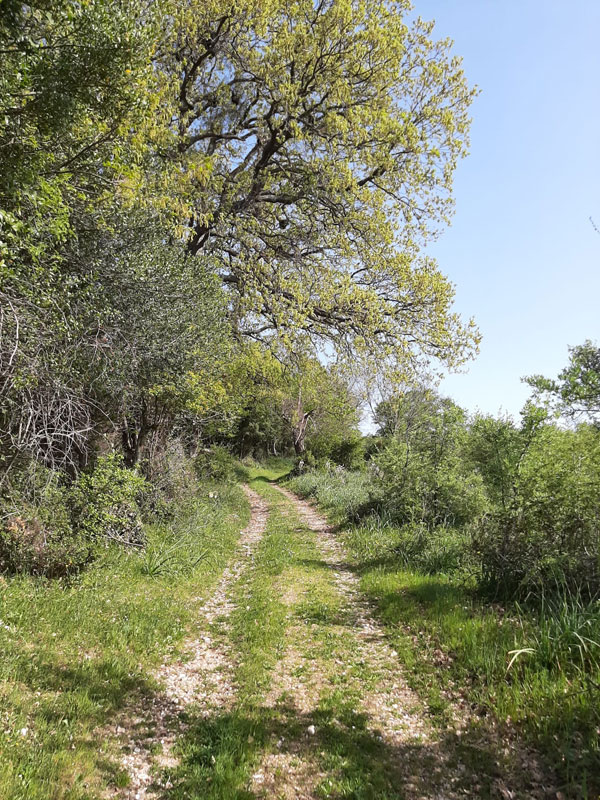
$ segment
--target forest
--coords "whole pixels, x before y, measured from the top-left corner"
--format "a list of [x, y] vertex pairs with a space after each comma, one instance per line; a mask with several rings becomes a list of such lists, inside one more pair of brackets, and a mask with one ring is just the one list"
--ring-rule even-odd
[[444, 394], [437, 377], [476, 358], [481, 337], [476, 324], [454, 310], [454, 286], [425, 249], [453, 216], [453, 175], [469, 148], [470, 108], [478, 90], [469, 84], [449, 39], [437, 39], [433, 24], [414, 16], [407, 0], [122, 0], [4, 0], [0, 4], [0, 797], [10, 800], [97, 800], [101, 798], [460, 798], [598, 798], [600, 787], [600, 349], [592, 339], [573, 344], [560, 374], [522, 376], [531, 394], [518, 419], [469, 412]]

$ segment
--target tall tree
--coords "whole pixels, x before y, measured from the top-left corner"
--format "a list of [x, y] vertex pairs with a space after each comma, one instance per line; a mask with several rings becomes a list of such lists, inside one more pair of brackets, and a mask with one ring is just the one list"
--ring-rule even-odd
[[297, 332], [319, 344], [328, 341], [340, 352], [377, 359], [405, 371], [422, 357], [435, 356], [451, 366], [462, 360], [477, 342], [477, 332], [451, 312], [453, 289], [430, 259], [419, 259], [419, 244], [447, 220], [452, 207], [451, 184], [456, 161], [466, 153], [472, 91], [467, 86], [458, 59], [450, 54], [450, 42], [432, 39], [433, 25], [419, 20], [410, 26], [403, 17], [410, 7], [407, 0], [243, 0], [234, 6], [225, 0], [188, 1], [173, 19], [171, 48], [161, 51], [160, 68], [171, 75], [177, 92], [178, 157], [191, 194], [187, 239], [190, 252], [209, 258], [229, 289], [239, 328], [246, 335], [262, 339], [274, 336], [292, 341]]
[[569, 349], [570, 357], [569, 363], [559, 374], [557, 379], [549, 379], [539, 375], [532, 376], [525, 379], [534, 389], [537, 396], [547, 398], [556, 405], [559, 412], [566, 417], [571, 419], [588, 418], [596, 427], [600, 426], [600, 348], [589, 340], [582, 344]]

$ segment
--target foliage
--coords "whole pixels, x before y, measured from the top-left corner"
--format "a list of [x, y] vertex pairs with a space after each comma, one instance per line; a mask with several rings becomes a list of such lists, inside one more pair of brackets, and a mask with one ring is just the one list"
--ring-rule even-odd
[[280, 351], [276, 356], [266, 348], [255, 345], [246, 349], [243, 375], [235, 383], [235, 393], [241, 405], [240, 420], [229, 437], [242, 458], [248, 455], [262, 456], [284, 454], [292, 449], [305, 459], [307, 447], [318, 458], [328, 457], [346, 439], [358, 438], [357, 425], [358, 421], [357, 402], [346, 379], [334, 366], [325, 366], [316, 359], [305, 354]]
[[93, 558], [93, 545], [83, 532], [73, 526], [68, 492], [58, 484], [56, 475], [46, 473], [46, 484], [39, 485], [35, 494], [24, 499], [23, 494], [19, 495], [19, 507], [14, 511], [9, 500], [0, 505], [2, 519], [0, 523], [0, 572], [12, 574], [28, 574], [53, 578], [67, 576], [77, 572]]
[[227, 387], [224, 381], [232, 347], [225, 311], [225, 299], [214, 276], [197, 260], [192, 260], [181, 246], [166, 244], [144, 234], [137, 233], [116, 245], [100, 252], [98, 268], [104, 290], [101, 349], [95, 360], [97, 376], [92, 398], [105, 412], [98, 425], [110, 423], [120, 434], [126, 462], [130, 467], [136, 464], [149, 437], [154, 433], [168, 435], [178, 419], [185, 428], [185, 418], [191, 418], [197, 427], [227, 404]]
[[600, 350], [591, 340], [586, 340], [583, 344], [570, 348], [570, 362], [561, 372], [556, 380], [548, 379], [538, 375], [525, 379], [533, 388], [538, 396], [548, 398], [556, 404], [559, 412], [568, 418], [575, 419], [583, 417], [597, 425], [600, 424]]
[[0, 317], [2, 332], [0, 351], [0, 457], [9, 467], [15, 457], [25, 453], [51, 466], [76, 470], [86, 463], [96, 419], [107, 411], [89, 396], [89, 387], [102, 379], [96, 367], [106, 333], [103, 299], [109, 287], [98, 272], [89, 248], [115, 237], [115, 225], [129, 209], [146, 207], [149, 194], [141, 190], [155, 128], [162, 113], [161, 88], [150, 61], [159, 29], [157, 10], [138, 0], [128, 0], [116, 9], [106, 0], [88, 0], [78, 3], [50, 0], [35, 5], [11, 4], [0, 22], [0, 43], [4, 65], [0, 78]]
[[294, 486], [304, 496], [314, 496], [339, 519], [363, 519], [379, 538], [396, 543], [408, 567], [428, 571], [468, 570], [485, 590], [495, 596], [539, 599], [542, 593], [555, 594], [566, 589], [592, 598], [600, 594], [600, 529], [598, 523], [598, 498], [600, 494], [600, 439], [596, 426], [581, 424], [573, 430], [553, 425], [546, 411], [530, 402], [525, 406], [520, 427], [507, 418], [476, 417], [470, 420], [458, 406], [427, 389], [417, 389], [383, 402], [377, 410], [380, 438], [365, 445], [365, 474], [323, 469], [311, 470], [295, 479]]
[[433, 39], [433, 24], [419, 20], [410, 25], [404, 20], [408, 2], [329, 0], [322, 3], [245, 0], [234, 7], [222, 0], [188, 3], [173, 16], [172, 38], [156, 57], [157, 68], [171, 79], [177, 101], [178, 156], [192, 208], [188, 238], [190, 250], [214, 262], [229, 290], [240, 330], [251, 337], [293, 343], [299, 333], [320, 345], [326, 339], [340, 353], [391, 364], [404, 372], [424, 355], [457, 364], [469, 354], [477, 339], [477, 332], [451, 312], [452, 288], [430, 259], [418, 259], [419, 242], [449, 217], [452, 175], [457, 162], [466, 152], [472, 91], [468, 88], [458, 59], [450, 54], [450, 41]]
[[532, 591], [538, 593], [543, 586], [569, 586], [593, 594], [600, 592], [600, 529], [598, 523], [598, 498], [600, 490], [600, 437], [592, 426], [580, 426], [576, 431], [562, 430], [547, 424], [539, 429], [522, 458], [514, 475], [514, 495], [510, 505], [482, 518], [477, 527], [475, 543], [481, 559], [484, 582], [499, 591], [525, 594]]
[[339, 465], [350, 471], [363, 469], [364, 465], [365, 447], [364, 439], [359, 432], [355, 430], [349, 433], [345, 432], [339, 433], [333, 440], [330, 434], [325, 438], [325, 446], [321, 451], [316, 445], [311, 436], [310, 442], [311, 450], [317, 455], [331, 459], [334, 463]]
[[46, 800], [50, 797], [114, 794], [126, 777], [112, 748], [111, 737], [105, 737], [101, 760], [97, 748], [88, 747], [91, 732], [108, 729], [124, 708], [142, 706], [156, 686], [150, 676], [168, 659], [179, 656], [181, 645], [196, 620], [193, 608], [208, 598], [234, 551], [249, 514], [240, 488], [220, 485], [218, 502], [198, 491], [193, 502], [178, 506], [173, 523], [147, 526], [148, 551], [160, 552], [177, 542], [181, 543], [175, 573], [168, 570], [153, 576], [145, 574], [146, 555], [111, 545], [86, 570], [68, 580], [48, 581], [26, 575], [0, 582], [0, 681], [4, 687], [2, 701], [4, 723], [0, 731], [0, 796], [6, 800]]
[[[465, 412], [450, 400], [440, 397], [429, 391], [416, 390], [395, 399], [393, 433], [379, 454], [372, 458], [376, 468], [385, 510], [401, 523], [416, 523], [434, 527], [439, 525], [460, 526], [474, 519], [485, 509], [486, 501], [481, 478], [463, 456], [467, 433]], [[391, 423], [386, 421], [383, 431], [390, 430]]]
[[245, 476], [244, 469], [237, 460], [225, 447], [219, 446], [215, 446], [208, 450], [202, 451], [197, 454], [194, 459], [194, 468], [198, 477], [223, 483], [234, 483], [244, 479]]
[[[490, 416], [476, 416], [470, 426], [466, 446], [465, 456], [473, 465], [482, 478], [488, 496], [493, 508], [499, 507], [505, 510], [514, 502], [515, 480], [521, 459], [528, 445], [530, 437], [526, 435], [507, 417], [497, 419]], [[534, 432], [530, 427], [530, 434]]]
[[121, 544], [140, 547], [145, 543], [138, 501], [146, 488], [146, 481], [134, 471], [124, 467], [120, 457], [113, 454], [99, 458], [93, 471], [81, 474], [77, 480], [68, 490], [72, 516], [76, 529], [89, 541], [112, 540]]
[[336, 520], [346, 520], [358, 517], [373, 504], [375, 492], [371, 483], [370, 476], [362, 472], [350, 472], [339, 466], [330, 465], [329, 469], [311, 470], [298, 474], [290, 481], [290, 487], [301, 496], [309, 498], [315, 498], [322, 506], [330, 511]]
[[142, 547], [145, 541], [138, 502], [148, 486], [139, 474], [123, 467], [121, 458], [116, 455], [108, 455], [99, 458], [93, 470], [81, 474], [76, 481], [69, 484], [60, 481], [60, 473], [31, 464], [25, 474], [14, 476], [2, 504], [2, 526], [0, 530], [0, 562], [2, 571], [58, 577], [75, 573], [98, 555], [98, 545], [113, 541], [123, 545]]

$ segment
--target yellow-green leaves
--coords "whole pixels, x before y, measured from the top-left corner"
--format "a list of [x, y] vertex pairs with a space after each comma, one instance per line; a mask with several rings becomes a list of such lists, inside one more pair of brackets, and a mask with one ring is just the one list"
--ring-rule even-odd
[[[191, 252], [210, 258], [231, 291], [231, 302], [241, 330], [254, 336], [274, 337], [290, 345], [307, 336], [317, 343], [327, 340], [339, 351], [378, 354], [403, 370], [423, 357], [437, 356], [447, 364], [459, 363], [476, 345], [476, 333], [451, 313], [452, 288], [430, 261], [420, 262], [417, 254], [424, 240], [446, 222], [452, 210], [451, 183], [457, 160], [467, 152], [468, 108], [473, 95], [447, 41], [434, 41], [433, 25], [419, 20], [410, 26], [403, 18], [409, 4], [382, 0], [328, 0], [317, 5], [310, 0], [230, 3], [188, 3], [173, 26], [171, 49], [158, 62], [176, 85], [180, 169], [189, 190], [188, 241]], [[208, 179], [193, 177], [199, 159], [205, 159]]]

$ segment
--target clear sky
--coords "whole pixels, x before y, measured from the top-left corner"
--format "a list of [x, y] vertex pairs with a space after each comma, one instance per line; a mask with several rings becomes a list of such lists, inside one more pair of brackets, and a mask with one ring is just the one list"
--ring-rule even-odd
[[528, 395], [528, 388], [519, 378], [536, 372], [554, 377], [568, 361], [568, 347], [589, 339], [600, 340], [600, 236], [588, 221], [591, 215], [600, 226], [600, 0], [414, 0], [415, 12], [425, 19], [436, 19], [436, 34], [454, 39], [454, 52], [463, 57], [466, 76], [482, 90], [472, 108], [471, 155], [459, 164], [455, 183], [456, 213], [451, 227], [428, 250], [456, 286], [456, 309], [466, 316], [474, 316], [483, 335], [480, 354], [468, 367], [468, 373], [448, 377], [440, 389], [467, 409], [496, 414], [501, 409], [516, 416]]

